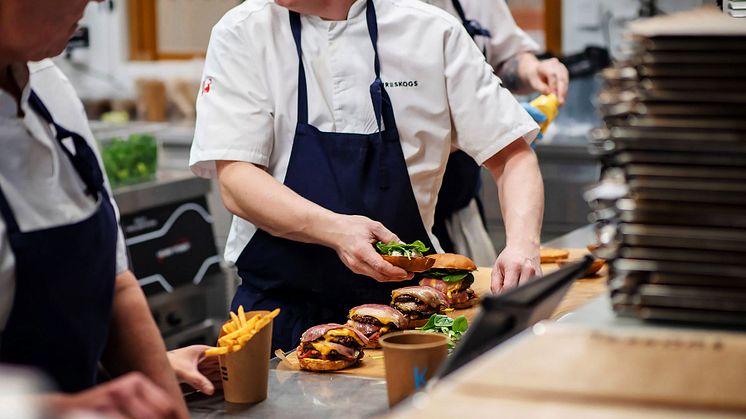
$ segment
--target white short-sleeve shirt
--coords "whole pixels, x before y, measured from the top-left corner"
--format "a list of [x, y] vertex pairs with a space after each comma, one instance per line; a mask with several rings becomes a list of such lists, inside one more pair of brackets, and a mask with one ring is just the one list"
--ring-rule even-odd
[[[70, 224], [81, 221], [93, 214], [97, 207], [95, 202], [84, 192], [85, 186], [69, 159], [60, 149], [56, 139], [48, 124], [29, 107], [28, 100], [31, 87], [38, 94], [58, 124], [83, 136], [96, 152], [96, 146], [82, 105], [69, 81], [49, 59], [38, 63], [29, 63], [29, 83], [25, 86], [22, 96], [22, 108], [25, 115], [21, 119], [17, 115], [17, 105], [14, 97], [0, 89], [0, 175], [0, 185], [19, 224], [21, 231], [35, 230]], [[0, 331], [4, 329], [12, 305], [15, 287], [15, 259], [8, 239], [4, 220], [0, 216]], [[125, 244], [120, 228], [117, 240], [117, 274], [128, 268]], [[119, 214], [112, 198], [112, 205]]]
[[[501, 83], [459, 21], [446, 12], [417, 0], [374, 0], [378, 21], [381, 76], [392, 101], [403, 151], [413, 189], [426, 231], [431, 229], [436, 201], [447, 159], [452, 147], [463, 150], [481, 164], [516, 139], [532, 140], [539, 128]], [[196, 129], [189, 164], [195, 174], [206, 177], [215, 176], [215, 160], [245, 161], [262, 166], [279, 182], [284, 181], [292, 146], [297, 117], [297, 93], [298, 61], [288, 19], [288, 11], [269, 0], [249, 0], [227, 13], [212, 30], [197, 107]], [[368, 88], [374, 79], [373, 52], [366, 24], [366, 0], [356, 0], [345, 21], [326, 21], [314, 16], [302, 16], [302, 44], [309, 99], [309, 122], [320, 130], [330, 132], [371, 133], [377, 129]], [[257, 228], [245, 220], [234, 216], [226, 247], [225, 260], [235, 262]]]
[[[494, 68], [499, 70], [502, 65], [511, 58], [520, 53], [524, 52], [537, 53], [539, 49], [538, 44], [525, 32], [515, 22], [505, 0], [460, 0], [466, 19], [477, 21], [482, 27], [490, 31], [490, 37], [478, 36], [474, 39], [479, 49], [484, 52], [488, 63]], [[453, 0], [421, 0], [447, 11], [454, 16], [458, 16], [453, 4]]]

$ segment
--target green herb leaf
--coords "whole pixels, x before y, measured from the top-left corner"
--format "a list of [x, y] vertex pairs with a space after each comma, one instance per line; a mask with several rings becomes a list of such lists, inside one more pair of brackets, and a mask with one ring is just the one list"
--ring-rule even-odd
[[468, 275], [471, 273], [465, 272], [461, 273], [458, 273], [454, 274], [446, 275], [441, 278], [444, 282], [450, 283], [454, 282], [458, 282], [462, 280]]
[[468, 320], [463, 315], [453, 319], [445, 315], [433, 314], [424, 326], [417, 328], [417, 330], [420, 330], [433, 333], [438, 333], [443, 334], [449, 337], [449, 341], [448, 345], [450, 349], [454, 347], [455, 343], [459, 341], [464, 332], [468, 329]]
[[468, 321], [465, 316], [462, 315], [453, 320], [452, 330], [455, 332], [460, 333], [464, 333], [468, 328]]
[[377, 242], [375, 246], [379, 253], [387, 255], [396, 255], [405, 256], [409, 258], [419, 256], [430, 250], [421, 240], [417, 240], [411, 244], [399, 243], [393, 241], [388, 243]]

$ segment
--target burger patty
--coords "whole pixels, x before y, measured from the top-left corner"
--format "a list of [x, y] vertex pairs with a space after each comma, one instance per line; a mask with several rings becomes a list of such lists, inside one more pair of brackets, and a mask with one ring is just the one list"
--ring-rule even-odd
[[338, 343], [347, 346], [355, 348], [359, 348], [361, 346], [360, 345], [353, 337], [349, 336], [334, 336], [334, 337], [330, 339], [330, 342]]
[[397, 296], [394, 300], [396, 302], [411, 302], [422, 303], [420, 300], [415, 297], [411, 295], [405, 294]]
[[357, 322], [374, 325], [380, 327], [384, 326], [384, 324], [378, 319], [372, 316], [364, 315], [362, 316], [358, 315], [354, 315], [351, 319]]

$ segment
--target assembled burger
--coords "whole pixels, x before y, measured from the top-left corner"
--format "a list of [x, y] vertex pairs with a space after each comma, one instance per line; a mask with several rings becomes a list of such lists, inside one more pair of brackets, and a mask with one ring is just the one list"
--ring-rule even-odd
[[445, 309], [449, 307], [446, 297], [442, 292], [431, 287], [421, 286], [411, 286], [398, 289], [392, 290], [392, 297], [391, 306], [399, 311], [407, 318], [408, 328], [420, 327], [426, 323], [432, 314], [437, 313], [441, 314]]
[[366, 304], [352, 308], [349, 313], [349, 320], [347, 324], [363, 334], [368, 338], [368, 343], [364, 348], [380, 348], [379, 337], [390, 332], [406, 329], [407, 320], [401, 312], [389, 306], [377, 304]]
[[362, 349], [368, 344], [368, 340], [363, 334], [348, 326], [334, 323], [313, 326], [303, 333], [300, 340], [300, 344], [297, 349], [297, 354], [301, 369], [312, 371], [330, 371], [339, 370], [354, 365], [362, 358], [364, 354]]
[[377, 242], [375, 247], [384, 260], [409, 272], [423, 272], [430, 268], [434, 262], [423, 254], [430, 249], [422, 242], [418, 240], [410, 244], [391, 242], [387, 243]]
[[450, 253], [434, 254], [427, 257], [434, 259], [435, 261], [431, 268], [421, 275], [420, 285], [434, 288], [444, 293], [448, 302], [450, 307], [458, 309], [464, 309], [472, 306], [478, 301], [478, 297], [471, 287], [474, 281], [474, 277], [472, 272], [478, 268], [471, 259], [462, 255]]

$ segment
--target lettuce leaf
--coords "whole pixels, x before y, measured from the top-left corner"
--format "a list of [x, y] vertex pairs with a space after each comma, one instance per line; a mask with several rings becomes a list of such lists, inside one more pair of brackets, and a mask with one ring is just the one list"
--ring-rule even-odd
[[416, 329], [433, 333], [440, 333], [449, 336], [449, 349], [452, 349], [462, 336], [468, 329], [468, 320], [463, 315], [453, 319], [445, 315], [437, 314], [433, 314], [428, 320], [426, 324]]
[[377, 242], [375, 246], [380, 254], [391, 255], [404, 256], [409, 258], [421, 256], [430, 249], [420, 240], [417, 240], [410, 244], [398, 243], [393, 241], [388, 243]]

